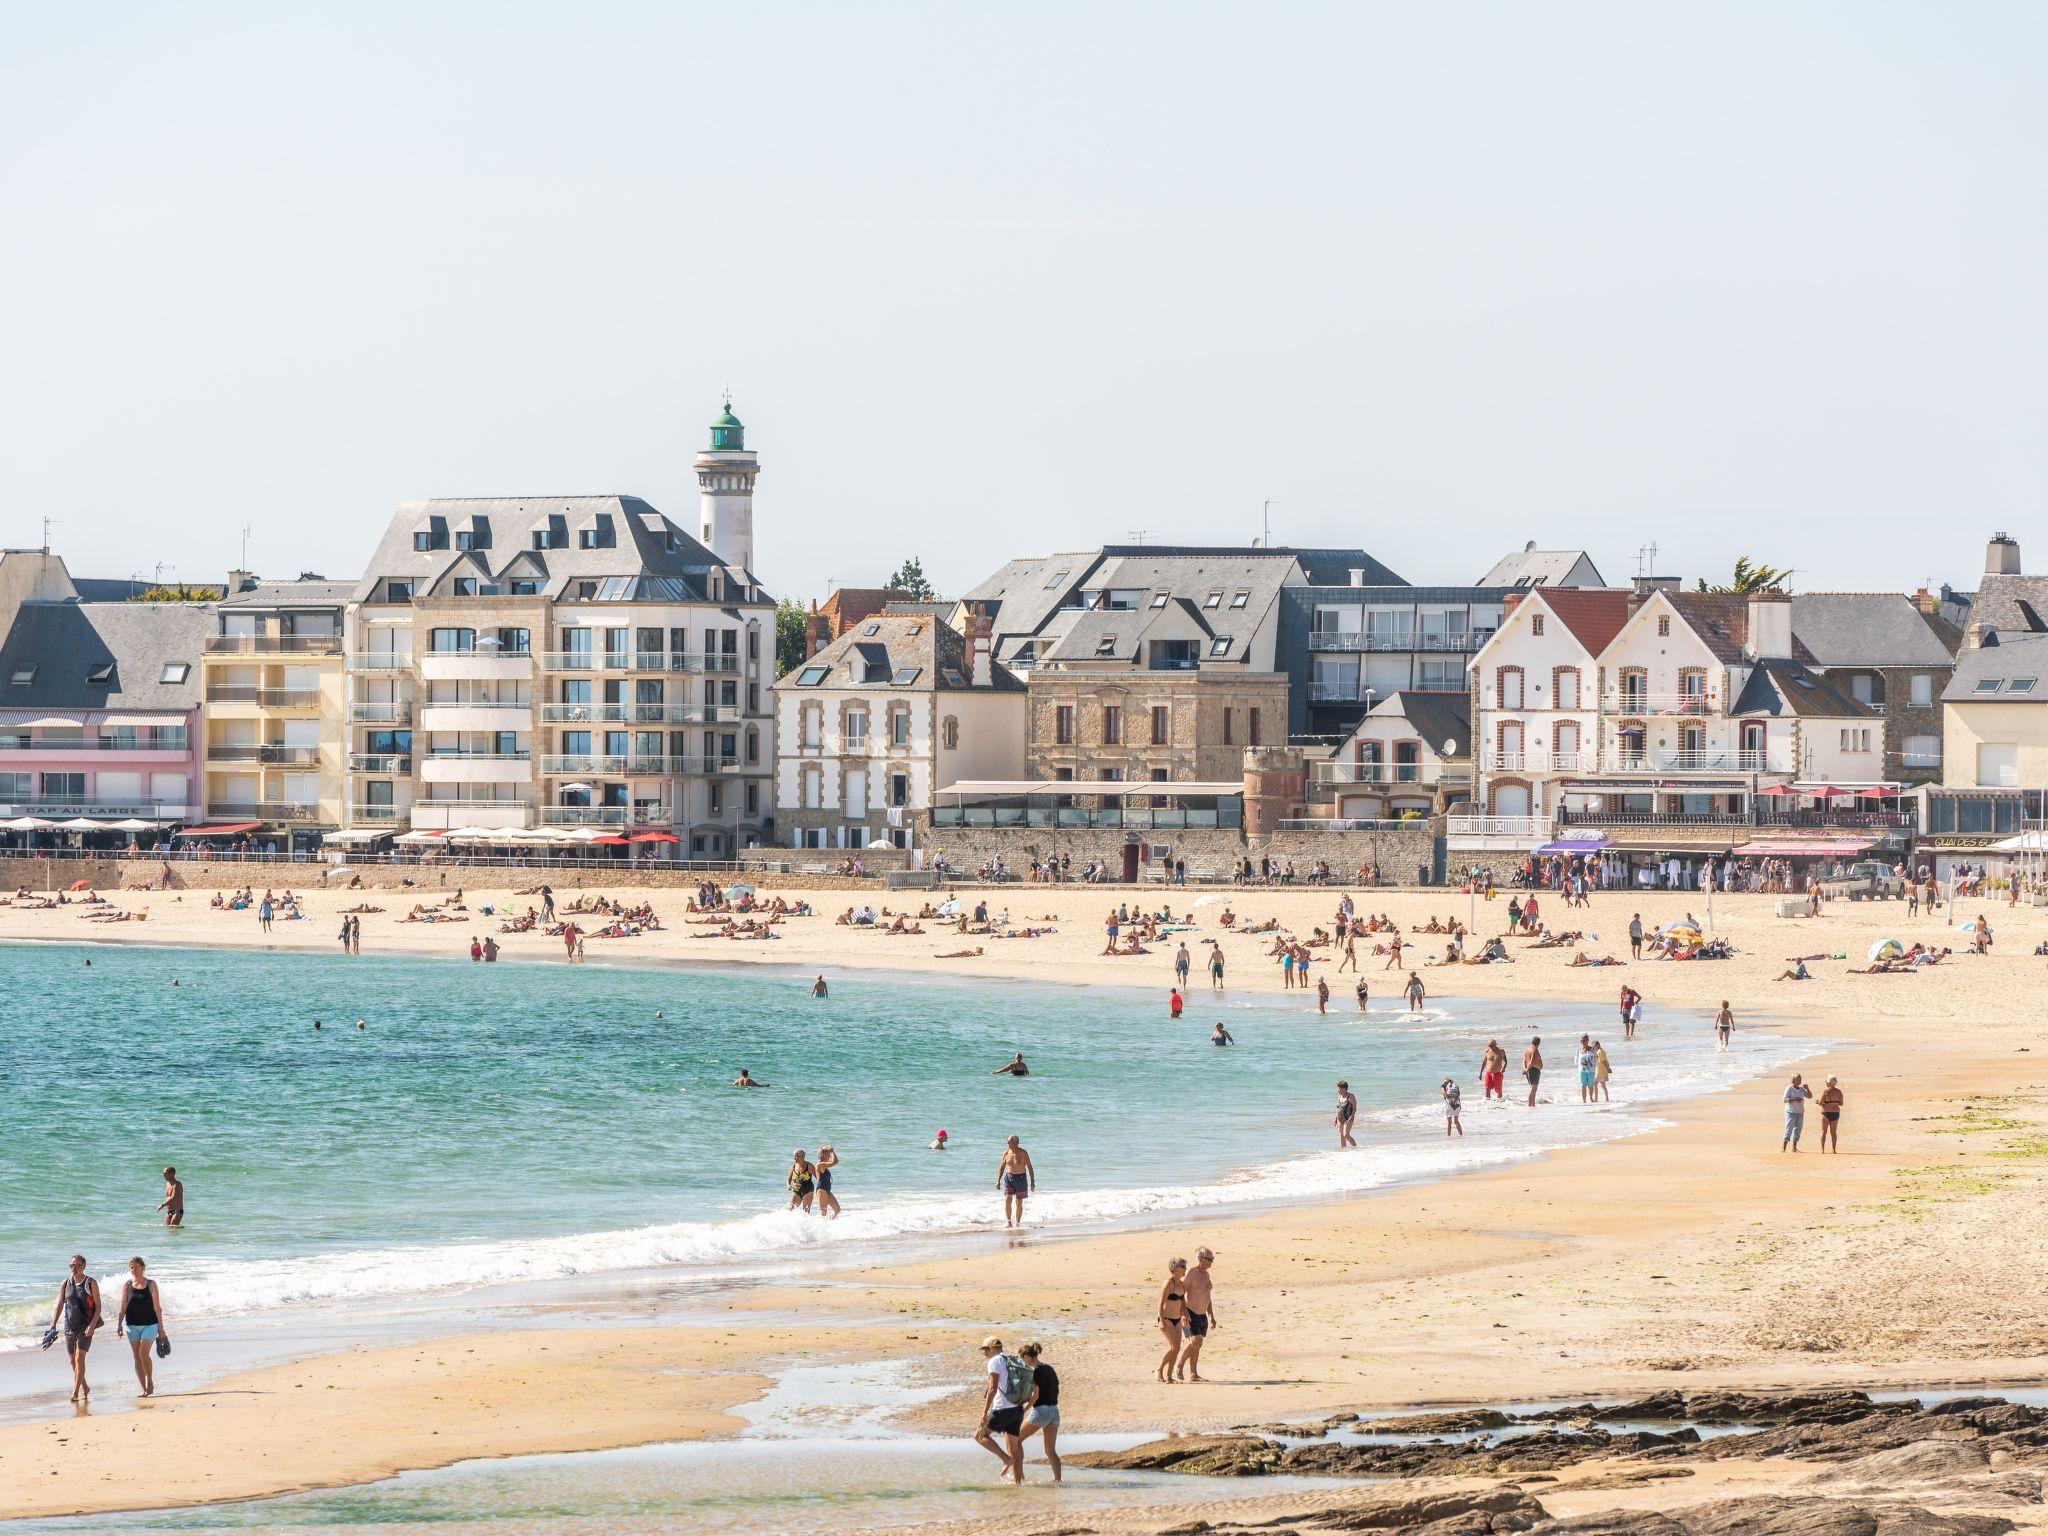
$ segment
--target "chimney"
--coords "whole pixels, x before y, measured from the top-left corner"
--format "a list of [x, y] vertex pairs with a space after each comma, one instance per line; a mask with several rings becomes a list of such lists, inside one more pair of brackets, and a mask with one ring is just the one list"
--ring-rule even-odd
[[978, 611], [970, 609], [965, 618], [965, 637], [970, 666], [970, 678], [973, 686], [985, 688], [993, 686], [993, 664], [990, 620]]
[[1682, 590], [1682, 578], [1675, 576], [1651, 575], [1639, 575], [1633, 578], [1633, 590], [1638, 598], [1644, 598], [1657, 591], [1677, 592]]
[[1912, 600], [1917, 609], [1924, 615], [1933, 615], [1938, 607], [1937, 599], [1924, 586], [1917, 589], [1912, 595]]
[[231, 596], [237, 593], [253, 589], [256, 583], [255, 574], [249, 571], [235, 568], [228, 573], [226, 592]]
[[1353, 588], [1362, 587], [1366, 584], [1365, 579], [1365, 569], [1355, 567], [1349, 569], [1349, 583]]
[[828, 644], [826, 617], [818, 608], [814, 599], [810, 611], [806, 616], [806, 657], [815, 656]]
[[1791, 623], [1792, 606], [1789, 597], [1779, 588], [1773, 587], [1752, 593], [1748, 600], [1747, 640], [1744, 649], [1750, 660], [1785, 659], [1792, 657], [1793, 639]]
[[1987, 544], [1985, 567], [1985, 575], [2017, 574], [2021, 572], [2020, 550], [2017, 541], [2001, 531], [1994, 534]]

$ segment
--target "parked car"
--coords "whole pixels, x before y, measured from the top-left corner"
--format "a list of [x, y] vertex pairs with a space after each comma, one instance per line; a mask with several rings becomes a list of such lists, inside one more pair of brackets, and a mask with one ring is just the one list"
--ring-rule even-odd
[[1849, 900], [1903, 898], [1906, 884], [1904, 878], [1894, 873], [1891, 866], [1875, 859], [1854, 863], [1841, 875], [1823, 880], [1820, 885], [1822, 896], [1829, 899], [1844, 898]]

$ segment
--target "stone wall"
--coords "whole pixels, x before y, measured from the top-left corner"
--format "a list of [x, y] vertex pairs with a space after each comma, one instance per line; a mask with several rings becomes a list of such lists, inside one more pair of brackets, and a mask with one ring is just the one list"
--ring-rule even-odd
[[1299, 877], [1318, 859], [1328, 860], [1335, 881], [1351, 882], [1362, 865], [1377, 863], [1384, 884], [1405, 886], [1418, 883], [1418, 870], [1428, 875], [1435, 867], [1436, 832], [1429, 821], [1396, 827], [1334, 831], [1283, 829], [1264, 837], [1244, 838], [1234, 829], [1126, 833], [1115, 829], [1061, 828], [945, 828], [932, 835], [928, 847], [942, 853], [955, 869], [972, 870], [999, 854], [1013, 872], [1027, 871], [1033, 859], [1065, 855], [1076, 868], [1093, 859], [1120, 871], [1126, 845], [1134, 835], [1141, 840], [1141, 867], [1153, 849], [1164, 846], [1195, 871], [1212, 871], [1224, 878], [1242, 859], [1269, 859], [1278, 866], [1292, 859]]
[[[779, 851], [791, 854], [789, 872], [749, 870], [741, 873], [664, 868], [657, 864], [590, 866], [535, 866], [447, 864], [350, 864], [369, 889], [398, 889], [409, 879], [416, 889], [508, 890], [546, 883], [559, 891], [582, 889], [609, 891], [637, 888], [692, 890], [708, 879], [723, 885], [739, 880], [763, 890], [874, 889], [880, 882], [873, 872], [866, 880], [803, 872], [805, 864], [820, 863], [835, 869], [845, 853], [768, 849], [768, 861], [777, 864]], [[322, 888], [347, 885], [346, 877], [326, 877], [322, 863], [222, 860], [172, 861], [171, 890]], [[40, 891], [66, 888], [82, 878], [101, 890], [123, 889], [132, 882], [159, 880], [163, 867], [161, 859], [129, 861], [0, 857], [0, 885], [9, 892], [24, 887]]]
[[[1115, 768], [1129, 781], [1149, 781], [1158, 770], [1171, 782], [1220, 782], [1240, 779], [1245, 747], [1285, 741], [1288, 702], [1287, 677], [1277, 673], [1234, 673], [1208, 670], [1051, 671], [1035, 667], [1028, 681], [1026, 776], [1053, 780], [1063, 768], [1075, 779], [1092, 780]], [[1119, 742], [1104, 742], [1105, 706], [1120, 709]], [[1166, 742], [1153, 744], [1153, 708], [1167, 710]], [[1073, 740], [1058, 741], [1059, 709], [1072, 709]], [[1257, 740], [1252, 737], [1251, 714], [1259, 713]]]

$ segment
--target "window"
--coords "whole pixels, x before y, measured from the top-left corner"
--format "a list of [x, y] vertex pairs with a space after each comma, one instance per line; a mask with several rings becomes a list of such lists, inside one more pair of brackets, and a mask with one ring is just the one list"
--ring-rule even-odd
[[1073, 726], [1074, 708], [1070, 705], [1061, 705], [1055, 707], [1055, 740], [1057, 744], [1072, 744], [1074, 739]]
[[1156, 610], [1166, 606], [1170, 594], [1164, 590], [1154, 592], [1149, 606]]
[[1213, 610], [1220, 607], [1224, 593], [1220, 588], [1211, 590], [1206, 596], [1202, 605], [1205, 610]]
[[479, 595], [479, 579], [474, 577], [456, 577], [453, 581], [453, 595], [460, 597], [474, 597]]
[[1496, 687], [1497, 707], [1510, 710], [1518, 710], [1524, 708], [1524, 672], [1519, 666], [1508, 666], [1498, 669]]
[[439, 627], [430, 632], [430, 650], [439, 653], [468, 653], [475, 649], [475, 630], [463, 627]]
[[821, 746], [822, 706], [814, 702], [802, 704], [800, 715], [800, 744], [802, 748], [814, 750]]
[[190, 666], [186, 663], [177, 663], [169, 663], [164, 666], [160, 675], [160, 684], [184, 684], [189, 676]]
[[1561, 710], [1575, 710], [1580, 708], [1580, 674], [1577, 668], [1560, 668], [1554, 675], [1554, 707]]
[[85, 795], [85, 775], [81, 772], [45, 772], [40, 775], [40, 795], [47, 800], [66, 802], [83, 802]]
[[1531, 616], [1531, 636], [1542, 637], [1545, 633], [1545, 615], [1539, 613]]
[[1223, 743], [1228, 745], [1233, 743], [1233, 712], [1227, 705], [1223, 711]]
[[1871, 749], [1871, 732], [1869, 728], [1842, 728], [1840, 732], [1840, 749], [1845, 752], [1868, 753]]
[[1114, 657], [1116, 644], [1114, 635], [1104, 635], [1098, 641], [1094, 655], [1101, 657]]
[[1260, 726], [1261, 712], [1258, 707], [1251, 707], [1248, 711], [1247, 745], [1255, 747], [1260, 744]]
[[942, 721], [941, 740], [945, 750], [957, 750], [959, 743], [959, 730], [957, 718], [948, 716]]
[[106, 687], [111, 683], [114, 670], [112, 663], [95, 665], [87, 672], [86, 681], [88, 686], [97, 687]]
[[1659, 616], [1657, 623], [1657, 632], [1660, 637], [1667, 637], [1671, 634], [1669, 616]]
[[473, 531], [464, 530], [458, 532], [455, 536], [455, 546], [457, 550], [468, 551], [476, 548], [476, 537]]
[[423, 530], [415, 532], [413, 539], [413, 546], [416, 551], [429, 551], [432, 547], [432, 534], [428, 531]]
[[2011, 678], [2007, 685], [2007, 693], [2026, 694], [2031, 693], [2035, 689], [2037, 678], [2030, 676]]
[[[1976, 681], [1973, 690], [1974, 694], [1983, 695], [1997, 693], [2003, 685], [2003, 679], [1997, 678], [1984, 678]], [[18, 675], [16, 681], [23, 680]]]
[[899, 709], [891, 712], [889, 718], [890, 745], [897, 747], [909, 746], [911, 717], [908, 711]]
[[1914, 707], [1930, 707], [1933, 702], [1933, 676], [1926, 674], [1915, 674], [1910, 680], [1910, 704]]
[[921, 673], [922, 668], [908, 667], [896, 669], [892, 679], [892, 686], [899, 687], [913, 687]]
[[[876, 623], [869, 623], [863, 628], [862, 633], [864, 637], [873, 637], [879, 633], [879, 625]], [[709, 637], [710, 632], [707, 632], [707, 640]]]
[[1212, 657], [1220, 657], [1225, 656], [1230, 652], [1232, 641], [1230, 636], [1220, 636], [1213, 639], [1210, 653]]
[[1102, 710], [1102, 739], [1105, 745], [1115, 745], [1122, 743], [1122, 709], [1118, 706], [1104, 706]]
[[814, 686], [823, 681], [830, 669], [822, 665], [806, 666], [798, 675], [797, 681], [800, 686]]
[[495, 632], [499, 650], [506, 655], [530, 655], [530, 630], [519, 627], [501, 627]]
[[16, 803], [31, 799], [33, 795], [33, 775], [27, 772], [0, 773], [0, 802]]
[[1151, 707], [1151, 741], [1153, 745], [1165, 745], [1169, 742], [1170, 726], [1170, 707], [1161, 705]]
[[19, 666], [12, 671], [11, 682], [17, 686], [25, 686], [32, 682], [37, 672], [37, 664], [31, 663]]
[[1050, 590], [1058, 587], [1066, 581], [1070, 573], [1068, 570], [1059, 570], [1054, 573], [1045, 585], [1046, 590]]
[[409, 580], [401, 580], [393, 579], [386, 582], [386, 601], [396, 603], [411, 602], [414, 590], [414, 583]]
[[1247, 607], [1250, 594], [1248, 590], [1238, 590], [1232, 596], [1230, 606], [1233, 610], [1241, 610]]
[[844, 718], [843, 736], [846, 747], [850, 750], [864, 747], [867, 741], [869, 720], [866, 711], [848, 711]]
[[1928, 768], [1939, 767], [1942, 761], [1942, 744], [1940, 735], [1930, 734], [1908, 735], [1904, 740], [1901, 757], [1902, 766], [1913, 768]]

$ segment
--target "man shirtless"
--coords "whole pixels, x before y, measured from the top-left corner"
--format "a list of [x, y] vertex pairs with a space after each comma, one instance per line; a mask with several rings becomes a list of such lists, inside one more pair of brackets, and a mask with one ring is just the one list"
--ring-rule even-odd
[[1489, 1040], [1482, 1057], [1481, 1070], [1483, 1090], [1483, 1099], [1504, 1098], [1504, 1077], [1507, 1064], [1507, 1056], [1496, 1040]]
[[164, 1213], [164, 1225], [172, 1227], [181, 1227], [184, 1215], [184, 1187], [182, 1181], [177, 1178], [174, 1166], [166, 1166], [163, 1170], [165, 1198], [156, 1209]]
[[1018, 1136], [1012, 1135], [1007, 1138], [998, 1171], [998, 1187], [1004, 1194], [1005, 1228], [1021, 1227], [1024, 1203], [1028, 1195], [1035, 1193], [1035, 1168], [1027, 1151], [1021, 1147]]
[[1206, 1337], [1216, 1324], [1213, 1302], [1213, 1278], [1211, 1270], [1215, 1255], [1206, 1246], [1197, 1250], [1195, 1266], [1186, 1272], [1184, 1279], [1183, 1347], [1175, 1365], [1176, 1379], [1197, 1382], [1203, 1381], [1198, 1368], [1199, 1357]]
[[1527, 1105], [1531, 1107], [1535, 1105], [1538, 1088], [1543, 1069], [1543, 1062], [1540, 1050], [1540, 1037], [1532, 1037], [1532, 1041], [1525, 1051], [1521, 1067], [1528, 1085]]

